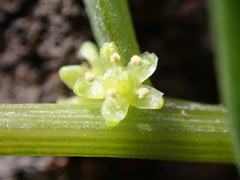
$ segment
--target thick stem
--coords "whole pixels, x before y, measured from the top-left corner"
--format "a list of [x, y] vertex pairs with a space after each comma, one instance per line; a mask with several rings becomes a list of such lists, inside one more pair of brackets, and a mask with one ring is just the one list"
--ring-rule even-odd
[[229, 128], [226, 119], [225, 110], [222, 106], [207, 105], [171, 99], [167, 99], [164, 107], [160, 110], [142, 110], [131, 107], [127, 117], [115, 128], [109, 128], [105, 123], [100, 112], [101, 104], [72, 105], [60, 104], [14, 104], [9, 105], [5, 104], [0, 105], [0, 155], [35, 155], [44, 156], [48, 155], [61, 156], [80, 156], [103, 157], [139, 158], [150, 159], [173, 160], [204, 162], [233, 162], [232, 149], [229, 136]]

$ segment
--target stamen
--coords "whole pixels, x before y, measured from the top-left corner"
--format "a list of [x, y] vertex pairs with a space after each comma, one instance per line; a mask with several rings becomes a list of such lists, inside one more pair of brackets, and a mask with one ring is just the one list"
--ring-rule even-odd
[[115, 99], [117, 96], [116, 90], [112, 88], [111, 88], [107, 90], [107, 95]]
[[117, 53], [113, 53], [110, 57], [110, 61], [115, 63], [120, 61], [121, 58], [119, 54]]
[[138, 66], [142, 66], [142, 58], [140, 56], [134, 55], [133, 57], [132, 55], [131, 62], [132, 64]]
[[93, 82], [95, 78], [95, 75], [89, 72], [86, 72], [84, 76], [85, 80], [89, 82]]
[[143, 88], [138, 89], [138, 93], [137, 91], [138, 94], [138, 97], [141, 99], [145, 97], [149, 94], [149, 89], [143, 87]]

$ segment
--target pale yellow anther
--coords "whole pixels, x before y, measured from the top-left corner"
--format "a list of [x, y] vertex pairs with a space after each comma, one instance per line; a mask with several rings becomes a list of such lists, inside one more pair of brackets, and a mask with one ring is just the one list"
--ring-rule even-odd
[[131, 62], [132, 64], [137, 66], [141, 66], [142, 64], [142, 58], [140, 56], [134, 55], [133, 57], [132, 55]]
[[149, 89], [142, 87], [144, 88], [139, 88], [137, 92], [138, 93], [138, 97], [141, 99], [145, 97], [149, 94]]
[[119, 54], [117, 53], [113, 53], [110, 57], [110, 61], [114, 63], [119, 62], [121, 58]]
[[116, 90], [112, 88], [111, 88], [107, 90], [107, 94], [109, 97], [116, 98], [117, 96]]
[[86, 72], [84, 76], [84, 79], [89, 82], [93, 82], [95, 78], [95, 75], [89, 72]]

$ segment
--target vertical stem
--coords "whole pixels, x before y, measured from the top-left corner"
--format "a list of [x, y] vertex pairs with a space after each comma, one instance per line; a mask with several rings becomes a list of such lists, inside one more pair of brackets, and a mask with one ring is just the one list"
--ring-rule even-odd
[[92, 25], [92, 30], [99, 47], [101, 47], [103, 43], [108, 42], [115, 42], [123, 56], [125, 61], [124, 64], [126, 65], [130, 59], [134, 54], [140, 54], [139, 46], [136, 39], [129, 9], [128, 5], [126, 0], [84, 0], [85, 5], [90, 21], [91, 27]]
[[211, 0], [210, 12], [212, 16], [212, 26], [213, 34], [215, 38], [215, 47], [217, 59], [216, 63], [217, 63], [219, 78], [219, 84], [221, 89], [221, 93], [223, 100], [227, 107], [229, 111], [228, 115], [231, 121], [235, 154], [239, 169], [240, 171], [240, 81], [240, 45], [240, 19], [239, 21], [240, 13], [240, 1], [236, 0]]

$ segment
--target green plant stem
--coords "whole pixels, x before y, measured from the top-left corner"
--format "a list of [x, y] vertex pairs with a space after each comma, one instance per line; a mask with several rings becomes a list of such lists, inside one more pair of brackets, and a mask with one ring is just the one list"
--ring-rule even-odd
[[123, 61], [126, 66], [132, 56], [136, 54], [140, 54], [139, 46], [136, 39], [134, 30], [130, 14], [128, 5], [126, 0], [84, 0], [85, 5], [88, 15], [94, 36], [97, 42], [99, 47], [102, 47], [103, 43], [108, 42], [115, 42], [115, 43], [124, 57]]
[[236, 1], [232, 0], [228, 1], [224, 0], [210, 0], [210, 11], [212, 27], [212, 33], [215, 39], [215, 47], [217, 59], [216, 63], [218, 68], [219, 80], [220, 87], [223, 100], [227, 107], [229, 111], [229, 118], [231, 121], [233, 136], [233, 142], [235, 151], [236, 159], [238, 163], [239, 171], [240, 173], [240, 102], [240, 68], [240, 32], [240, 19], [239, 21], [240, 13], [240, 1]]
[[172, 99], [167, 99], [164, 108], [160, 110], [142, 110], [131, 107], [128, 116], [115, 128], [109, 128], [102, 117], [100, 112], [101, 104], [72, 105], [60, 104], [4, 104], [0, 105], [0, 155], [35, 155], [43, 156], [47, 155], [60, 156], [80, 156], [103, 157], [139, 158], [150, 159], [173, 160], [185, 161], [229, 163], [233, 163], [232, 149], [230, 143], [229, 130], [225, 115], [225, 109], [220, 106], [193, 103]]

